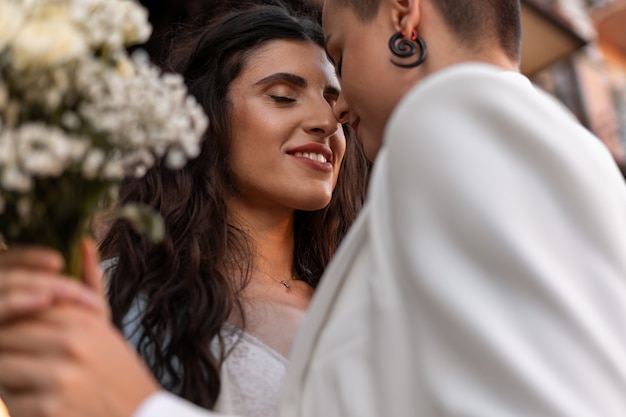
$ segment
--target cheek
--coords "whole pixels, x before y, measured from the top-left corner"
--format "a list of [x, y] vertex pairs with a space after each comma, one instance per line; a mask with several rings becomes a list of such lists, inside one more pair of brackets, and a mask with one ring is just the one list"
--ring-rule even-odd
[[[333, 187], [336, 185], [337, 181], [343, 161], [345, 157], [346, 147], [346, 140], [342, 134], [342, 137], [337, 139], [337, 143], [334, 147], [334, 150], [336, 161], [334, 169]], [[344, 128], [340, 126], [339, 129], [341, 130]]]

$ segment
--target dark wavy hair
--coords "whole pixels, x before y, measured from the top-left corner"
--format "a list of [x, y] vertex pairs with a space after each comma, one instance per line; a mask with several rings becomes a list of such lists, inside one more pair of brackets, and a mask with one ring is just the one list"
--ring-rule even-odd
[[[121, 328], [134, 303], [139, 299], [143, 302], [140, 318], [141, 337], [137, 348], [157, 378], [165, 384], [165, 388], [203, 407], [213, 408], [220, 391], [220, 367], [226, 356], [220, 330], [231, 313], [243, 315], [239, 295], [247, 280], [238, 283], [224, 274], [225, 266], [235, 259], [245, 273], [251, 264], [254, 242], [241, 230], [228, 223], [226, 198], [236, 192], [229, 166], [229, 146], [231, 135], [231, 108], [227, 98], [229, 87], [245, 67], [248, 60], [260, 46], [269, 41], [282, 39], [312, 42], [323, 47], [324, 39], [319, 25], [313, 21], [294, 17], [283, 8], [271, 6], [257, 6], [224, 15], [207, 26], [190, 41], [181, 42], [172, 62], [185, 79], [190, 91], [203, 107], [210, 120], [199, 157], [190, 161], [182, 170], [170, 171], [159, 163], [140, 179], [127, 180], [120, 189], [120, 204], [139, 202], [153, 207], [163, 216], [166, 228], [164, 241], [156, 244], [150, 242], [123, 220], [114, 221], [101, 243], [103, 259], [116, 258], [116, 267], [110, 270], [108, 292], [114, 324]], [[297, 211], [295, 215], [295, 238], [293, 267], [299, 278], [315, 288], [330, 259], [363, 204], [368, 166], [360, 145], [348, 133], [346, 152], [330, 205], [318, 211]], [[210, 348], [212, 340], [217, 340], [222, 348], [222, 354], [215, 354]]]

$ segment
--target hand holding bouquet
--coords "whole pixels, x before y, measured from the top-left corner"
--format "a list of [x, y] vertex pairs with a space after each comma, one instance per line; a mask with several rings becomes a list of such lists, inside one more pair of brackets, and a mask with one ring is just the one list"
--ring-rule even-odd
[[140, 176], [159, 159], [164, 158], [169, 168], [179, 168], [200, 152], [200, 141], [208, 123], [200, 106], [188, 94], [181, 76], [173, 74], [163, 74], [150, 63], [145, 53], [128, 54], [126, 47], [146, 41], [151, 31], [145, 10], [133, 0], [0, 0], [0, 233], [8, 244], [42, 244], [60, 250], [67, 259], [69, 274], [78, 275], [78, 267], [74, 251], [102, 197], [128, 176]]

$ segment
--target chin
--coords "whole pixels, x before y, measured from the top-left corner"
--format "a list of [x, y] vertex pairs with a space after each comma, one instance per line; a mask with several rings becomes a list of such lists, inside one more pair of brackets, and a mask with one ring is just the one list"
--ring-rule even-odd
[[366, 158], [371, 162], [375, 162], [374, 161], [380, 149], [381, 145], [381, 140], [372, 140], [366, 136], [365, 138], [360, 138]]
[[302, 211], [315, 211], [323, 209], [328, 206], [331, 200], [332, 195], [325, 195], [314, 198], [307, 198], [309, 199], [299, 201], [295, 208]]
[[365, 146], [364, 144], [363, 149], [365, 155], [368, 160], [373, 163], [375, 160], [377, 155], [380, 148], [380, 146]]

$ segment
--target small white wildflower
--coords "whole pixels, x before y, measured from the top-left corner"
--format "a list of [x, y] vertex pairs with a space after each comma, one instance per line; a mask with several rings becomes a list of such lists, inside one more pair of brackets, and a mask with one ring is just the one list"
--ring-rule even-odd
[[24, 221], [28, 221], [31, 212], [32, 206], [32, 202], [29, 197], [24, 196], [26, 197], [21, 197], [18, 201], [16, 205], [17, 212], [20, 219]]
[[26, 174], [41, 177], [55, 177], [77, 165], [78, 161], [82, 160], [87, 149], [88, 145], [85, 141], [71, 137], [60, 129], [39, 123], [31, 123], [21, 126], [15, 133], [15, 139], [17, 158]]
[[44, 104], [47, 109], [55, 109], [60, 106], [63, 98], [63, 93], [58, 90], [52, 88], [44, 92]]
[[89, 179], [93, 179], [97, 177], [102, 169], [105, 159], [105, 152], [98, 148], [91, 148], [88, 152], [83, 162], [82, 168], [82, 172], [85, 177]]
[[110, 49], [116, 49], [145, 42], [149, 37], [152, 31], [151, 25], [149, 24], [147, 10], [135, 1], [131, 0], [82, 0], [76, 1], [71, 11], [72, 19], [79, 24], [83, 24], [83, 30], [90, 46], [94, 48], [106, 47]]
[[147, 41], [153, 31], [148, 21], [148, 14], [146, 9], [139, 6], [135, 1], [121, 1], [117, 7], [119, 11], [120, 15], [124, 17], [121, 27], [123, 35], [124, 45], [134, 45]]
[[103, 167], [103, 178], [110, 180], [119, 180], [123, 179], [126, 175], [126, 171], [123, 164], [118, 160], [111, 160], [106, 163]]
[[29, 192], [32, 188], [33, 183], [31, 177], [26, 175], [20, 170], [16, 165], [4, 167], [2, 171], [0, 179], [0, 185], [2, 185], [2, 188], [6, 190], [16, 192], [25, 193]]
[[62, 116], [61, 119], [61, 125], [71, 130], [75, 130], [79, 128], [80, 124], [80, 119], [76, 113], [72, 111], [65, 111]]
[[166, 159], [166, 164], [168, 168], [173, 169], [179, 169], [184, 166], [186, 162], [186, 158], [184, 153], [179, 149], [171, 149], [168, 153]]

